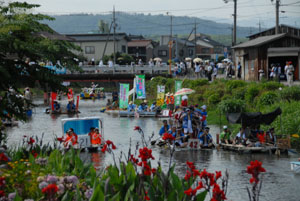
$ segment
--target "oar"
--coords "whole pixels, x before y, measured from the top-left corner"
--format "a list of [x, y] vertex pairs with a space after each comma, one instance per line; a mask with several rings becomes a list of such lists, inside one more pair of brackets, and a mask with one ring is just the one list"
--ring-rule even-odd
[[151, 145], [155, 145], [157, 140], [158, 140], [162, 137], [161, 136], [156, 139], [152, 141], [151, 140]]

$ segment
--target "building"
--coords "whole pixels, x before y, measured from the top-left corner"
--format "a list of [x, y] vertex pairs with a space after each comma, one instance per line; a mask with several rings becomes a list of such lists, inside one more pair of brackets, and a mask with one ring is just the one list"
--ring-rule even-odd
[[243, 79], [247, 80], [251, 80], [255, 81], [259, 79], [259, 70], [264, 70], [266, 79], [270, 75], [271, 64], [280, 64], [282, 72], [280, 73], [284, 73], [284, 68], [286, 61], [291, 61], [295, 69], [294, 74], [295, 80], [299, 80], [300, 74], [299, 68], [300, 58], [300, 37], [296, 35], [288, 33], [282, 33], [275, 35], [267, 35], [261, 36], [257, 35], [257, 37], [252, 36], [253, 39], [243, 43], [237, 45], [233, 47], [234, 51], [234, 55], [236, 63], [240, 62], [242, 66], [242, 70], [241, 75]]
[[152, 40], [142, 39], [135, 39], [128, 42], [128, 54], [132, 56], [135, 60], [142, 59], [142, 60], [144, 63], [148, 62], [152, 57], [153, 59], [153, 47]]
[[[89, 62], [93, 59], [97, 62], [101, 60], [104, 55], [110, 55], [114, 53], [114, 39], [113, 34], [70, 34], [65, 36], [73, 39], [75, 44], [81, 47], [83, 56], [87, 58]], [[125, 33], [116, 33], [115, 36], [115, 52], [123, 53], [127, 53], [127, 44], [129, 40], [129, 39]]]
[[[195, 44], [187, 40], [178, 38], [179, 37], [173, 37], [172, 48], [172, 52], [171, 56], [173, 61], [183, 61], [188, 57], [193, 57], [194, 55], [194, 50]], [[169, 58], [169, 46], [170, 36], [161, 36], [159, 45], [154, 48], [154, 50], [153, 57], [157, 57], [161, 58], [164, 63], [168, 62]]]
[[[217, 60], [219, 56], [224, 56], [224, 52], [225, 46], [222, 44], [218, 42], [211, 39], [208, 35], [202, 34], [200, 34], [200, 33], [196, 35], [196, 56], [205, 60]], [[191, 34], [189, 38], [187, 39], [191, 42], [195, 43], [195, 38], [194, 34]]]
[[[282, 24], [280, 25], [279, 26], [278, 33], [286, 33], [292, 36], [300, 37], [300, 29], [298, 28], [287, 25]], [[258, 33], [248, 36], [249, 40], [252, 40], [261, 36], [266, 36], [275, 35], [275, 27], [273, 27], [271, 28]]]

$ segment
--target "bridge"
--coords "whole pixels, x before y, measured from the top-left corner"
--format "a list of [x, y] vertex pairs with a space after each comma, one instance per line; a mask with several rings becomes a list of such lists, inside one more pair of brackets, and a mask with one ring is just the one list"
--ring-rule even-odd
[[[80, 72], [77, 71], [73, 72], [67, 70], [65, 74], [58, 74], [58, 76], [63, 78], [64, 81], [71, 82], [130, 82], [134, 79], [136, 74], [145, 74], [145, 78], [148, 80], [154, 77], [158, 76], [169, 77], [173, 76], [168, 74], [169, 66], [163, 65], [165, 66], [150, 66], [146, 65], [142, 66], [116, 66], [111, 67], [105, 66], [99, 67], [101, 66], [82, 66], [82, 71]], [[174, 68], [172, 66], [172, 71]]]

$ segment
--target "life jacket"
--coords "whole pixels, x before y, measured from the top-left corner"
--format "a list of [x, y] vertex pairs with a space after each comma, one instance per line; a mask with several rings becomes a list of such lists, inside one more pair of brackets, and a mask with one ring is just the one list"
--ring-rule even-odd
[[93, 145], [97, 145], [101, 144], [101, 137], [100, 133], [93, 132], [90, 136], [91, 144]]
[[167, 105], [171, 103], [171, 101], [170, 96], [167, 96], [166, 99], [166, 103]]
[[64, 146], [67, 147], [71, 142], [73, 146], [77, 144], [78, 144], [78, 136], [74, 133], [71, 135], [67, 135], [65, 140], [64, 141]]
[[174, 96], [170, 96], [170, 104], [174, 104], [175, 103], [175, 99]]

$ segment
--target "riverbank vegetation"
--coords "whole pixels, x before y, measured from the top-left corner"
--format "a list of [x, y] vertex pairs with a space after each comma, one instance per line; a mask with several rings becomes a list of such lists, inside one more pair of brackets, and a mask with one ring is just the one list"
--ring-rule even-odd
[[[276, 135], [291, 135], [292, 145], [299, 148], [300, 141], [296, 134], [300, 134], [300, 116], [298, 115], [300, 111], [300, 86], [287, 87], [280, 83], [271, 81], [259, 82], [247, 82], [240, 80], [229, 80], [219, 79], [211, 83], [204, 79], [193, 80], [185, 79], [183, 81], [182, 87], [194, 89], [196, 92], [189, 95], [189, 105], [208, 105], [208, 120], [209, 124], [222, 125], [228, 124], [226, 117], [226, 113], [241, 112], [260, 112], [265, 113], [270, 112], [279, 107], [282, 109], [281, 117], [277, 117], [275, 121], [269, 126], [262, 125], [262, 129], [266, 130], [274, 126]], [[166, 92], [174, 92], [175, 82], [176, 79], [169, 78], [157, 77], [146, 83], [146, 89], [148, 97], [148, 100], [155, 100], [156, 96], [157, 85], [164, 85], [166, 88]], [[229, 125], [233, 131], [234, 134], [238, 132], [240, 125]]]

